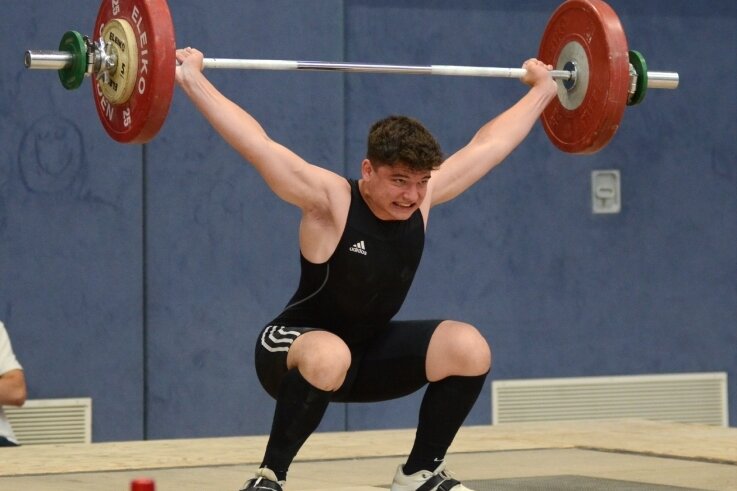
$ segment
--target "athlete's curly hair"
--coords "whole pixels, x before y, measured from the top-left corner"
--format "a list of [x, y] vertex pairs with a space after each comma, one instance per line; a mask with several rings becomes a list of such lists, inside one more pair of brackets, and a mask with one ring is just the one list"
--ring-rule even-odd
[[374, 123], [369, 132], [366, 158], [370, 160], [373, 166], [402, 164], [415, 171], [430, 171], [438, 168], [443, 163], [443, 155], [439, 144], [427, 129], [417, 120], [404, 116], [393, 115]]

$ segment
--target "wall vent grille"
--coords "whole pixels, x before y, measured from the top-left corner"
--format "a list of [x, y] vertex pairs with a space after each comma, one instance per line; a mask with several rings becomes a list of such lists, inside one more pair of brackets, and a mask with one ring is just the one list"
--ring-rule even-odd
[[27, 400], [22, 408], [5, 406], [3, 410], [7, 416], [18, 441], [22, 445], [69, 443], [91, 443], [92, 407], [92, 398], [64, 398], [62, 399], [45, 399]]
[[492, 424], [517, 422], [526, 422], [591, 419], [641, 418], [645, 419], [728, 426], [727, 373], [703, 373], [598, 377], [510, 380], [492, 382]]

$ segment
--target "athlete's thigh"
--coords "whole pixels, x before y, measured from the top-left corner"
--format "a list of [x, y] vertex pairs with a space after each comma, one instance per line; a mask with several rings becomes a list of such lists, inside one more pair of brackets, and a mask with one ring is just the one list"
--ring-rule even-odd
[[395, 399], [417, 391], [427, 383], [425, 361], [429, 344], [433, 333], [442, 320], [421, 320], [417, 321], [392, 321], [386, 329], [363, 348], [358, 356], [354, 357], [353, 364], [349, 373], [346, 388], [340, 390], [335, 399], [345, 402], [370, 402]]
[[276, 400], [281, 381], [288, 371], [287, 362], [287, 356], [292, 343], [302, 334], [317, 329], [308, 327], [293, 327], [278, 325], [267, 325], [259, 334], [255, 348], [255, 363], [257, 375], [262, 386]]

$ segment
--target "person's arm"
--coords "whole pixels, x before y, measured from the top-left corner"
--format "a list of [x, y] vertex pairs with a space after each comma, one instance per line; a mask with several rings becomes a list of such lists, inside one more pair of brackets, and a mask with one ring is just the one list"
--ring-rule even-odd
[[316, 209], [327, 210], [331, 196], [330, 187], [343, 185], [342, 179], [336, 174], [307, 162], [285, 147], [271, 139], [261, 125], [245, 110], [227, 98], [212, 85], [202, 72], [203, 53], [191, 48], [176, 51], [179, 64], [176, 70], [176, 81], [198, 109], [221, 136], [242, 156], [254, 166], [264, 179], [269, 187], [282, 199], [308, 212]]
[[18, 369], [15, 369], [0, 375], [0, 405], [22, 406], [25, 402], [27, 397], [27, 392], [24, 374], [22, 370]]
[[524, 139], [529, 133], [547, 105], [552, 101], [557, 92], [557, 85], [548, 72], [552, 67], [532, 58], [522, 66], [528, 71], [521, 81], [532, 87], [516, 104], [480, 128], [468, 144], [449, 157], [432, 176], [429, 182], [430, 207], [451, 200], [466, 190], [506, 158]]
[[4, 324], [0, 321], [0, 405], [9, 405], [20, 406], [24, 404], [27, 396], [25, 378], [21, 366], [18, 362], [13, 351], [10, 339]]

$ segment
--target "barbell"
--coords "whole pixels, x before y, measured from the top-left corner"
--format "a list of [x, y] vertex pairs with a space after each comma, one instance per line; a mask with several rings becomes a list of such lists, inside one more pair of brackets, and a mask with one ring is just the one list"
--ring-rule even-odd
[[[68, 89], [77, 89], [85, 78], [94, 76], [93, 96], [99, 117], [107, 133], [115, 140], [124, 143], [146, 143], [155, 137], [165, 120], [173, 96], [176, 64], [174, 27], [166, 0], [105, 0], [100, 7], [94, 27], [95, 38], [90, 38], [73, 31], [65, 32], [57, 51], [25, 51], [25, 68], [58, 70], [62, 85]], [[642, 103], [648, 89], [676, 89], [679, 83], [679, 73], [649, 71], [643, 54], [628, 48], [626, 37], [620, 21], [613, 9], [604, 0], [567, 0], [553, 12], [541, 39], [538, 56], [541, 61], [553, 65], [552, 76], [558, 83], [558, 96], [543, 112], [541, 120], [547, 135], [558, 148], [569, 153], [585, 154], [597, 152], [609, 142], [619, 127], [626, 106]], [[526, 72], [523, 68], [510, 68], [440, 65], [418, 66], [309, 61], [234, 59], [205, 58], [204, 69], [296, 70], [512, 78], [523, 78]]]

